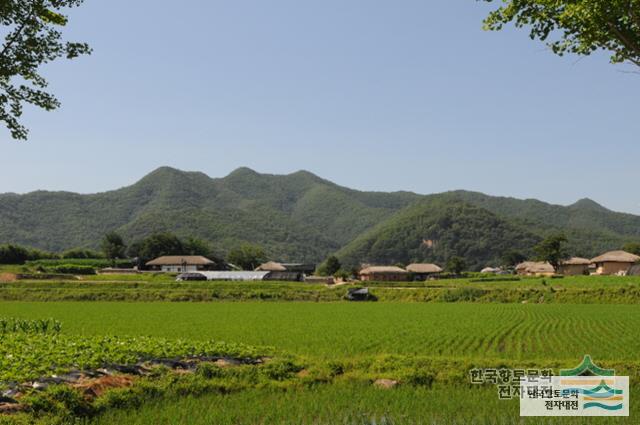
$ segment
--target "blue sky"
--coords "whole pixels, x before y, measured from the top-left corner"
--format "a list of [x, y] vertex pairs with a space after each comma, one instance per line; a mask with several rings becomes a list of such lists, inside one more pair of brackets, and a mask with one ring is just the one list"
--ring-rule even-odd
[[185, 0], [178, 2], [142, 0], [89, 0], [72, 14], [67, 36], [89, 42], [95, 50], [92, 56], [50, 64], [44, 71], [64, 106], [54, 113], [27, 108], [24, 121], [31, 129], [29, 142], [13, 142], [3, 128], [1, 134], [0, 192], [25, 192], [39, 189], [96, 192], [127, 186], [162, 164], [206, 173], [215, 178], [243, 165], [265, 173], [287, 173], [304, 168], [339, 184], [363, 190], [408, 190], [423, 193], [460, 189], [567, 204], [587, 196], [612, 209], [640, 214], [640, 198], [637, 194], [640, 122], [637, 106], [640, 90], [640, 75], [627, 72], [634, 68], [610, 65], [605, 54], [584, 58], [554, 56], [541, 43], [530, 41], [526, 32], [511, 29], [498, 33], [482, 32], [481, 19], [494, 5], [468, 0], [430, 1], [398, 0], [248, 1]]

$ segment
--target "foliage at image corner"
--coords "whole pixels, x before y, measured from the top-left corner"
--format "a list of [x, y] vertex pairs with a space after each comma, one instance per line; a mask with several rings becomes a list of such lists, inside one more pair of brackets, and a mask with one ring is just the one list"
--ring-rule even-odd
[[92, 53], [87, 43], [63, 41], [60, 28], [68, 24], [68, 19], [64, 14], [65, 10], [82, 4], [84, 0], [5, 0], [0, 3], [0, 25], [6, 33], [0, 52], [0, 121], [4, 122], [14, 139], [25, 140], [28, 134], [26, 127], [20, 123], [24, 105], [29, 104], [51, 111], [59, 107], [60, 103], [54, 95], [46, 91], [49, 82], [39, 73], [40, 66], [62, 57], [69, 59]]
[[[514, 23], [516, 27], [528, 27], [530, 38], [544, 41], [555, 54], [562, 55], [569, 53], [580, 55], [589, 55], [598, 50], [603, 50], [611, 53], [610, 59], [612, 63], [629, 62], [640, 67], [640, 0], [503, 0], [501, 6], [490, 13], [484, 21], [484, 29], [489, 30], [501, 30], [507, 23]], [[483, 0], [489, 2], [494, 0]]]

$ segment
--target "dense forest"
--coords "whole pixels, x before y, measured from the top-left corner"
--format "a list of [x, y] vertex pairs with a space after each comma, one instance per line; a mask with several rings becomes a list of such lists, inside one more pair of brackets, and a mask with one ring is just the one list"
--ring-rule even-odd
[[589, 257], [608, 249], [616, 249], [628, 242], [640, 241], [640, 217], [610, 211], [590, 200], [582, 200], [568, 207], [548, 204], [540, 201], [493, 197], [478, 193], [462, 191], [431, 195], [420, 195], [408, 192], [363, 192], [341, 187], [305, 171], [284, 175], [260, 174], [247, 168], [241, 168], [223, 178], [212, 179], [204, 174], [161, 167], [131, 186], [108, 192], [86, 195], [63, 192], [40, 191], [22, 195], [0, 194], [0, 243], [15, 243], [49, 251], [60, 252], [72, 248], [98, 249], [103, 236], [114, 230], [128, 241], [135, 241], [158, 232], [172, 232], [182, 238], [199, 238], [210, 244], [217, 255], [223, 257], [231, 250], [247, 243], [263, 246], [267, 257], [284, 261], [320, 262], [334, 252], [346, 266], [362, 262], [383, 263], [405, 263], [415, 260], [444, 261], [452, 255], [464, 257], [474, 269], [493, 263], [506, 249], [530, 253], [533, 245], [544, 237], [560, 230], [567, 234], [571, 253]]

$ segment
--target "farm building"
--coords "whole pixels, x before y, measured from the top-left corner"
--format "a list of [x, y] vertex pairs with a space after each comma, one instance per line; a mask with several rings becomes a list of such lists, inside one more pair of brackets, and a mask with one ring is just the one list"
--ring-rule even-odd
[[360, 280], [367, 281], [406, 281], [408, 278], [408, 272], [401, 268], [394, 266], [370, 266], [361, 270], [359, 274], [360, 276]]
[[434, 277], [441, 273], [443, 269], [437, 265], [433, 264], [423, 263], [414, 263], [406, 266], [406, 271], [412, 274], [415, 280], [426, 280], [432, 277]]
[[[200, 271], [196, 273], [184, 273], [178, 276], [177, 280], [181, 281], [192, 280], [226, 281], [261, 281], [266, 280], [266, 278], [271, 272], [255, 271]], [[203, 277], [199, 279], [196, 275]]]
[[551, 276], [555, 274], [555, 270], [553, 266], [547, 262], [538, 262], [526, 261], [517, 265], [515, 270], [518, 275], [529, 276]]
[[624, 251], [611, 251], [592, 259], [591, 262], [596, 266], [595, 274], [602, 275], [607, 275], [626, 274], [634, 264], [640, 261], [640, 256], [635, 255]]
[[162, 256], [146, 263], [146, 266], [154, 270], [160, 270], [164, 272], [176, 272], [180, 273], [187, 272], [192, 272], [204, 270], [208, 270], [215, 267], [215, 262], [203, 256]]
[[583, 258], [577, 257], [573, 257], [569, 259], [562, 262], [561, 263], [558, 269], [558, 273], [561, 274], [570, 276], [581, 275], [585, 275], [589, 274], [589, 265], [591, 264], [591, 260]]
[[195, 281], [199, 280], [220, 281], [304, 281], [304, 275], [300, 272], [277, 271], [273, 272], [265, 271], [199, 271], [195, 272], [189, 272], [180, 274], [177, 278], [178, 281]]

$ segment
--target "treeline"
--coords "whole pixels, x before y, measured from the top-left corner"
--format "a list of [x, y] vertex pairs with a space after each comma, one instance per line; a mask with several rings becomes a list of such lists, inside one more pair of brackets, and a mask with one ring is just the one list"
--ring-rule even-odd
[[[48, 271], [53, 271], [55, 266], [69, 266], [62, 260], [69, 260], [70, 264], [89, 267], [126, 266], [136, 265], [142, 269], [149, 260], [168, 255], [202, 255], [216, 262], [219, 266], [224, 267], [225, 261], [222, 255], [216, 252], [207, 241], [193, 237], [181, 238], [171, 232], [156, 233], [144, 238], [127, 243], [122, 236], [115, 232], [110, 232], [104, 236], [101, 242], [99, 251], [85, 248], [75, 248], [59, 253], [54, 253], [12, 244], [0, 245], [0, 264], [23, 265], [27, 263], [37, 266], [46, 267]], [[242, 244], [228, 251], [225, 260], [240, 269], [252, 270], [267, 260], [267, 255], [261, 246], [249, 244]]]

